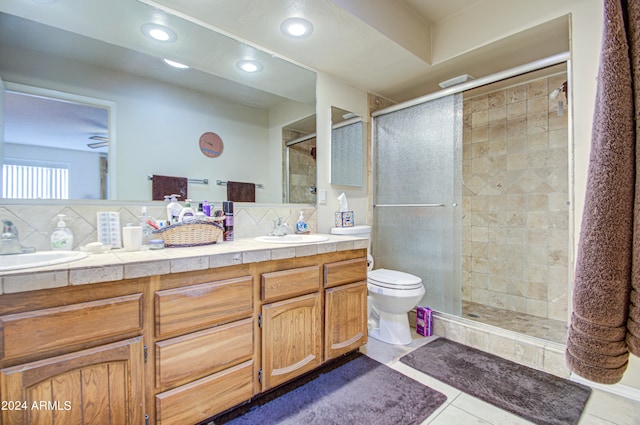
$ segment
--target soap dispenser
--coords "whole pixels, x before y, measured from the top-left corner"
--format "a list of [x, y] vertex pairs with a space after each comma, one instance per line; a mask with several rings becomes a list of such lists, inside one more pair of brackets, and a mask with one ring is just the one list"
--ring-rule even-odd
[[302, 234], [303, 233], [307, 233], [309, 232], [308, 227], [308, 225], [304, 218], [304, 214], [303, 211], [300, 211], [300, 215], [296, 224], [296, 233]]
[[52, 233], [50, 238], [52, 250], [72, 250], [74, 238], [71, 229], [67, 227], [63, 219], [66, 216], [62, 214], [57, 215], [58, 219], [59, 219], [56, 230]]

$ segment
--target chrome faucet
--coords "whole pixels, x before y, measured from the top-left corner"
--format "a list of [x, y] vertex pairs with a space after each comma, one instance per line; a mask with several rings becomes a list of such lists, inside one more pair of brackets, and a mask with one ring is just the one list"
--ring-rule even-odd
[[273, 236], [284, 236], [287, 234], [291, 233], [289, 226], [285, 221], [285, 217], [278, 217], [278, 219], [274, 221], [274, 229], [272, 233], [270, 234]]
[[18, 231], [14, 224], [9, 220], [2, 220], [2, 232], [0, 240], [0, 255], [11, 254], [17, 254], [30, 252], [34, 252], [36, 250], [33, 248], [26, 248], [22, 246], [19, 240]]

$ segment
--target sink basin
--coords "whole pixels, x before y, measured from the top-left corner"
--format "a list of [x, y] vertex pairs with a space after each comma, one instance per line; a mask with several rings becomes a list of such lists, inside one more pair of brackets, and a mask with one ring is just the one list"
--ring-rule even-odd
[[29, 268], [46, 266], [70, 262], [82, 259], [86, 257], [88, 253], [77, 251], [41, 251], [32, 253], [5, 255], [0, 255], [0, 272], [13, 270], [17, 270]]
[[308, 243], [321, 242], [329, 240], [329, 238], [322, 235], [318, 235], [291, 234], [283, 236], [264, 236], [256, 237], [255, 240], [261, 242], [275, 243], [286, 244], [299, 244]]

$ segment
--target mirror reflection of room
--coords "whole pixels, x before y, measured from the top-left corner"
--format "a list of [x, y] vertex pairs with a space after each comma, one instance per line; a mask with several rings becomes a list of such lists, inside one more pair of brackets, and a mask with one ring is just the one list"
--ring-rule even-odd
[[107, 199], [108, 187], [108, 151], [109, 147], [108, 108], [22, 92], [17, 90], [7, 90], [4, 95], [4, 124], [5, 128], [4, 155], [2, 166], [2, 198], [9, 199]]
[[316, 118], [315, 114], [283, 127], [283, 147], [285, 160], [283, 166], [283, 203], [297, 203], [316, 204], [316, 181], [317, 170], [316, 161]]
[[[100, 199], [124, 201], [152, 200], [153, 182], [148, 176], [172, 176], [189, 180], [189, 198], [196, 200], [226, 200], [228, 188], [216, 181], [248, 182], [256, 185], [256, 202], [282, 203], [280, 167], [284, 159], [271, 154], [281, 142], [276, 134], [284, 122], [292, 122], [313, 113], [315, 106], [315, 73], [214, 31], [187, 19], [159, 11], [146, 3], [126, 0], [113, 0], [108, 8], [92, 7], [90, 2], [78, 2], [76, 19], [70, 20], [53, 12], [43, 17], [36, 14], [36, 9], [14, 2], [4, 4], [0, 13], [0, 77], [7, 89], [17, 86], [27, 87], [29, 93], [54, 92], [66, 101], [68, 97], [93, 98], [113, 104], [108, 115], [110, 129], [91, 128], [81, 122], [71, 129], [62, 130], [84, 141], [81, 149], [88, 150], [87, 143], [109, 143], [109, 148], [98, 148], [104, 162], [84, 172], [69, 165], [69, 190], [61, 194], [38, 193], [33, 199]], [[153, 21], [159, 14], [166, 26], [173, 28], [177, 41], [165, 43], [148, 38], [139, 22]], [[200, 151], [199, 138], [206, 132], [218, 134], [224, 142], [224, 153], [218, 158], [207, 157]], [[70, 121], [70, 116], [49, 115], [31, 118], [39, 124], [58, 120], [58, 124]], [[260, 64], [252, 74], [241, 66], [249, 55]], [[99, 180], [91, 190], [73, 188], [77, 181]], [[7, 136], [7, 149], [0, 149], [1, 156], [16, 155]], [[281, 122], [269, 122], [271, 114], [279, 114]], [[121, 8], [126, 8], [127, 22], [122, 22]], [[9, 116], [4, 122], [8, 131], [13, 125]], [[28, 199], [20, 192], [14, 192], [13, 198]], [[117, 31], [100, 31], [109, 26], [121, 29]], [[202, 49], [216, 53], [202, 56]], [[54, 168], [64, 168], [64, 164], [53, 164]], [[178, 68], [181, 62], [192, 66]], [[188, 39], [199, 43], [185, 43]], [[309, 203], [311, 198], [300, 202]]]
[[331, 138], [331, 184], [348, 186], [363, 187], [363, 140], [362, 117], [352, 112], [333, 106], [331, 108], [332, 125]]

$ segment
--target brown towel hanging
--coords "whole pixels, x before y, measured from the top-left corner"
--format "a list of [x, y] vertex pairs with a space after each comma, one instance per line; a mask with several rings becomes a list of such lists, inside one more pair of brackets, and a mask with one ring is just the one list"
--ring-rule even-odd
[[165, 176], [159, 175], [152, 175], [152, 200], [163, 200], [165, 195], [170, 195], [174, 194], [181, 195], [179, 199], [183, 200], [188, 198], [188, 179], [184, 177]]
[[235, 202], [255, 202], [255, 183], [249, 183], [228, 181], [227, 184], [227, 200]]

